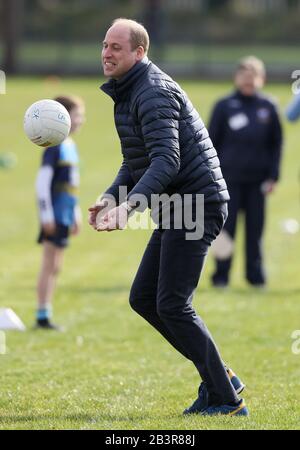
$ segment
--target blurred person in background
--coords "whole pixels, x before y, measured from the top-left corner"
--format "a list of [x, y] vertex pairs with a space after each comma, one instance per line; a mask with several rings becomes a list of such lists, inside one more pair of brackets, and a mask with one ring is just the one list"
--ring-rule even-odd
[[228, 285], [233, 253], [233, 245], [235, 237], [238, 214], [241, 209], [244, 213], [245, 219], [245, 239], [246, 261], [245, 265], [246, 279], [254, 287], [264, 287], [267, 282], [263, 259], [262, 243], [265, 221], [266, 196], [273, 191], [278, 180], [282, 147], [282, 129], [276, 106], [272, 100], [260, 92], [265, 82], [265, 70], [264, 63], [253, 55], [242, 59], [239, 63], [235, 72], [234, 79], [235, 89], [233, 93], [217, 102], [213, 109], [209, 125], [209, 133], [219, 157], [223, 174], [227, 184], [230, 197], [228, 216], [223, 231], [218, 239], [227, 245], [227, 251], [221, 258], [216, 251], [216, 268], [211, 280], [215, 287], [224, 287]]
[[[70, 136], [59, 145], [46, 148], [42, 157], [42, 163], [37, 175], [36, 188], [41, 232], [37, 241], [43, 245], [42, 261], [37, 286], [37, 297], [36, 328], [62, 330], [62, 328], [54, 324], [51, 319], [52, 313], [52, 299], [58, 274], [62, 266], [64, 251], [69, 243], [69, 234], [77, 235], [81, 227], [81, 212], [78, 202], [77, 194], [79, 183], [79, 158], [76, 145]], [[63, 105], [70, 114], [71, 122], [71, 135], [79, 130], [84, 120], [85, 107], [83, 102], [79, 97], [64, 95], [54, 99]]]
[[[286, 118], [291, 122], [296, 122], [300, 117], [300, 93], [298, 88], [298, 92], [291, 101], [287, 107], [285, 114]], [[299, 186], [300, 184], [300, 170], [298, 170], [298, 176]]]

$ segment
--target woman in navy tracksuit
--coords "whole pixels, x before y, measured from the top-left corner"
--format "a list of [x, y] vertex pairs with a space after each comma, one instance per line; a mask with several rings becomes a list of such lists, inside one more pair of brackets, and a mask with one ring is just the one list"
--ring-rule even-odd
[[[228, 218], [224, 228], [228, 238], [234, 240], [235, 236], [238, 211], [243, 209], [245, 216], [246, 248], [246, 277], [249, 283], [255, 286], [262, 286], [267, 282], [263, 264], [262, 241], [265, 217], [265, 201], [266, 195], [272, 192], [279, 177], [279, 170], [282, 142], [282, 133], [280, 121], [274, 103], [267, 97], [259, 92], [265, 82], [265, 71], [264, 64], [255, 57], [247, 57], [240, 61], [235, 74], [235, 92], [217, 102], [213, 110], [209, 126], [209, 133], [220, 159], [222, 171], [228, 187], [230, 197]], [[228, 257], [216, 260], [216, 269], [212, 277], [213, 284], [221, 288], [228, 284], [232, 257], [232, 253]]]

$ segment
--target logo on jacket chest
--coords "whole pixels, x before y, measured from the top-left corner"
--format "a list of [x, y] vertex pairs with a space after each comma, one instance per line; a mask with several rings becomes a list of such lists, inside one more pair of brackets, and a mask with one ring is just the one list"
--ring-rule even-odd
[[235, 114], [230, 117], [229, 116], [228, 123], [229, 127], [234, 131], [237, 131], [245, 127], [249, 124], [249, 120], [246, 114], [242, 112], [238, 112], [240, 113]]
[[260, 123], [268, 123], [270, 120], [270, 113], [269, 109], [265, 108], [266, 107], [262, 107], [258, 109], [257, 109], [256, 113], [257, 119]]

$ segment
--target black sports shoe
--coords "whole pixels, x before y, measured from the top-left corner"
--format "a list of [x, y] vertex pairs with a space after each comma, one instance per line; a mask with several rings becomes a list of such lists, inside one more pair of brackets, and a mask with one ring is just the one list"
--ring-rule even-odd
[[237, 416], [249, 416], [249, 411], [244, 400], [240, 399], [238, 403], [235, 405], [227, 405], [211, 406], [206, 409], [206, 410], [201, 412], [201, 415], [206, 416], [222, 415]]
[[60, 331], [64, 331], [63, 327], [57, 325], [52, 322], [48, 319], [37, 319], [34, 329], [44, 329]]
[[208, 393], [207, 389], [206, 384], [205, 382], [202, 382], [199, 387], [198, 392], [198, 397], [191, 406], [185, 409], [183, 413], [185, 415], [191, 414], [200, 413], [207, 409], [208, 407]]
[[233, 371], [233, 370], [228, 367], [226, 367], [226, 370], [230, 379], [231, 383], [233, 386], [237, 394], [239, 394], [244, 390], [246, 386], [243, 382]]
[[[208, 393], [206, 383], [202, 382], [199, 387], [198, 393], [198, 397], [190, 407], [185, 409], [183, 413], [185, 415], [190, 414], [201, 413], [208, 408]], [[231, 382], [237, 394], [239, 394], [245, 389], [245, 385], [238, 377], [230, 368], [226, 367], [227, 372]]]

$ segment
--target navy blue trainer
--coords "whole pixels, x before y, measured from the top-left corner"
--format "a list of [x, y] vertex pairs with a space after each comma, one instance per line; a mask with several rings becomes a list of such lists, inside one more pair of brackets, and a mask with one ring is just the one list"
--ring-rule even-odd
[[249, 412], [245, 402], [243, 399], [239, 399], [241, 400], [234, 406], [230, 405], [226, 405], [212, 406], [209, 407], [205, 410], [201, 412], [201, 415], [208, 416], [219, 415], [240, 416], [249, 416]]
[[[184, 415], [200, 413], [204, 411], [208, 406], [208, 393], [207, 388], [205, 382], [202, 382], [199, 387], [198, 392], [198, 397], [193, 403], [190, 407], [186, 408], [183, 413]], [[230, 368], [226, 367], [226, 370], [229, 376], [231, 382], [237, 394], [239, 394], [245, 389], [245, 385], [238, 377]]]
[[244, 390], [246, 386], [233, 371], [233, 370], [227, 367], [226, 366], [226, 370], [229, 376], [231, 383], [233, 386], [237, 394], [239, 394]]
[[205, 382], [202, 382], [199, 387], [198, 392], [198, 397], [190, 407], [185, 409], [183, 413], [185, 415], [199, 413], [207, 409], [208, 405], [208, 393], [207, 389], [206, 384]]

